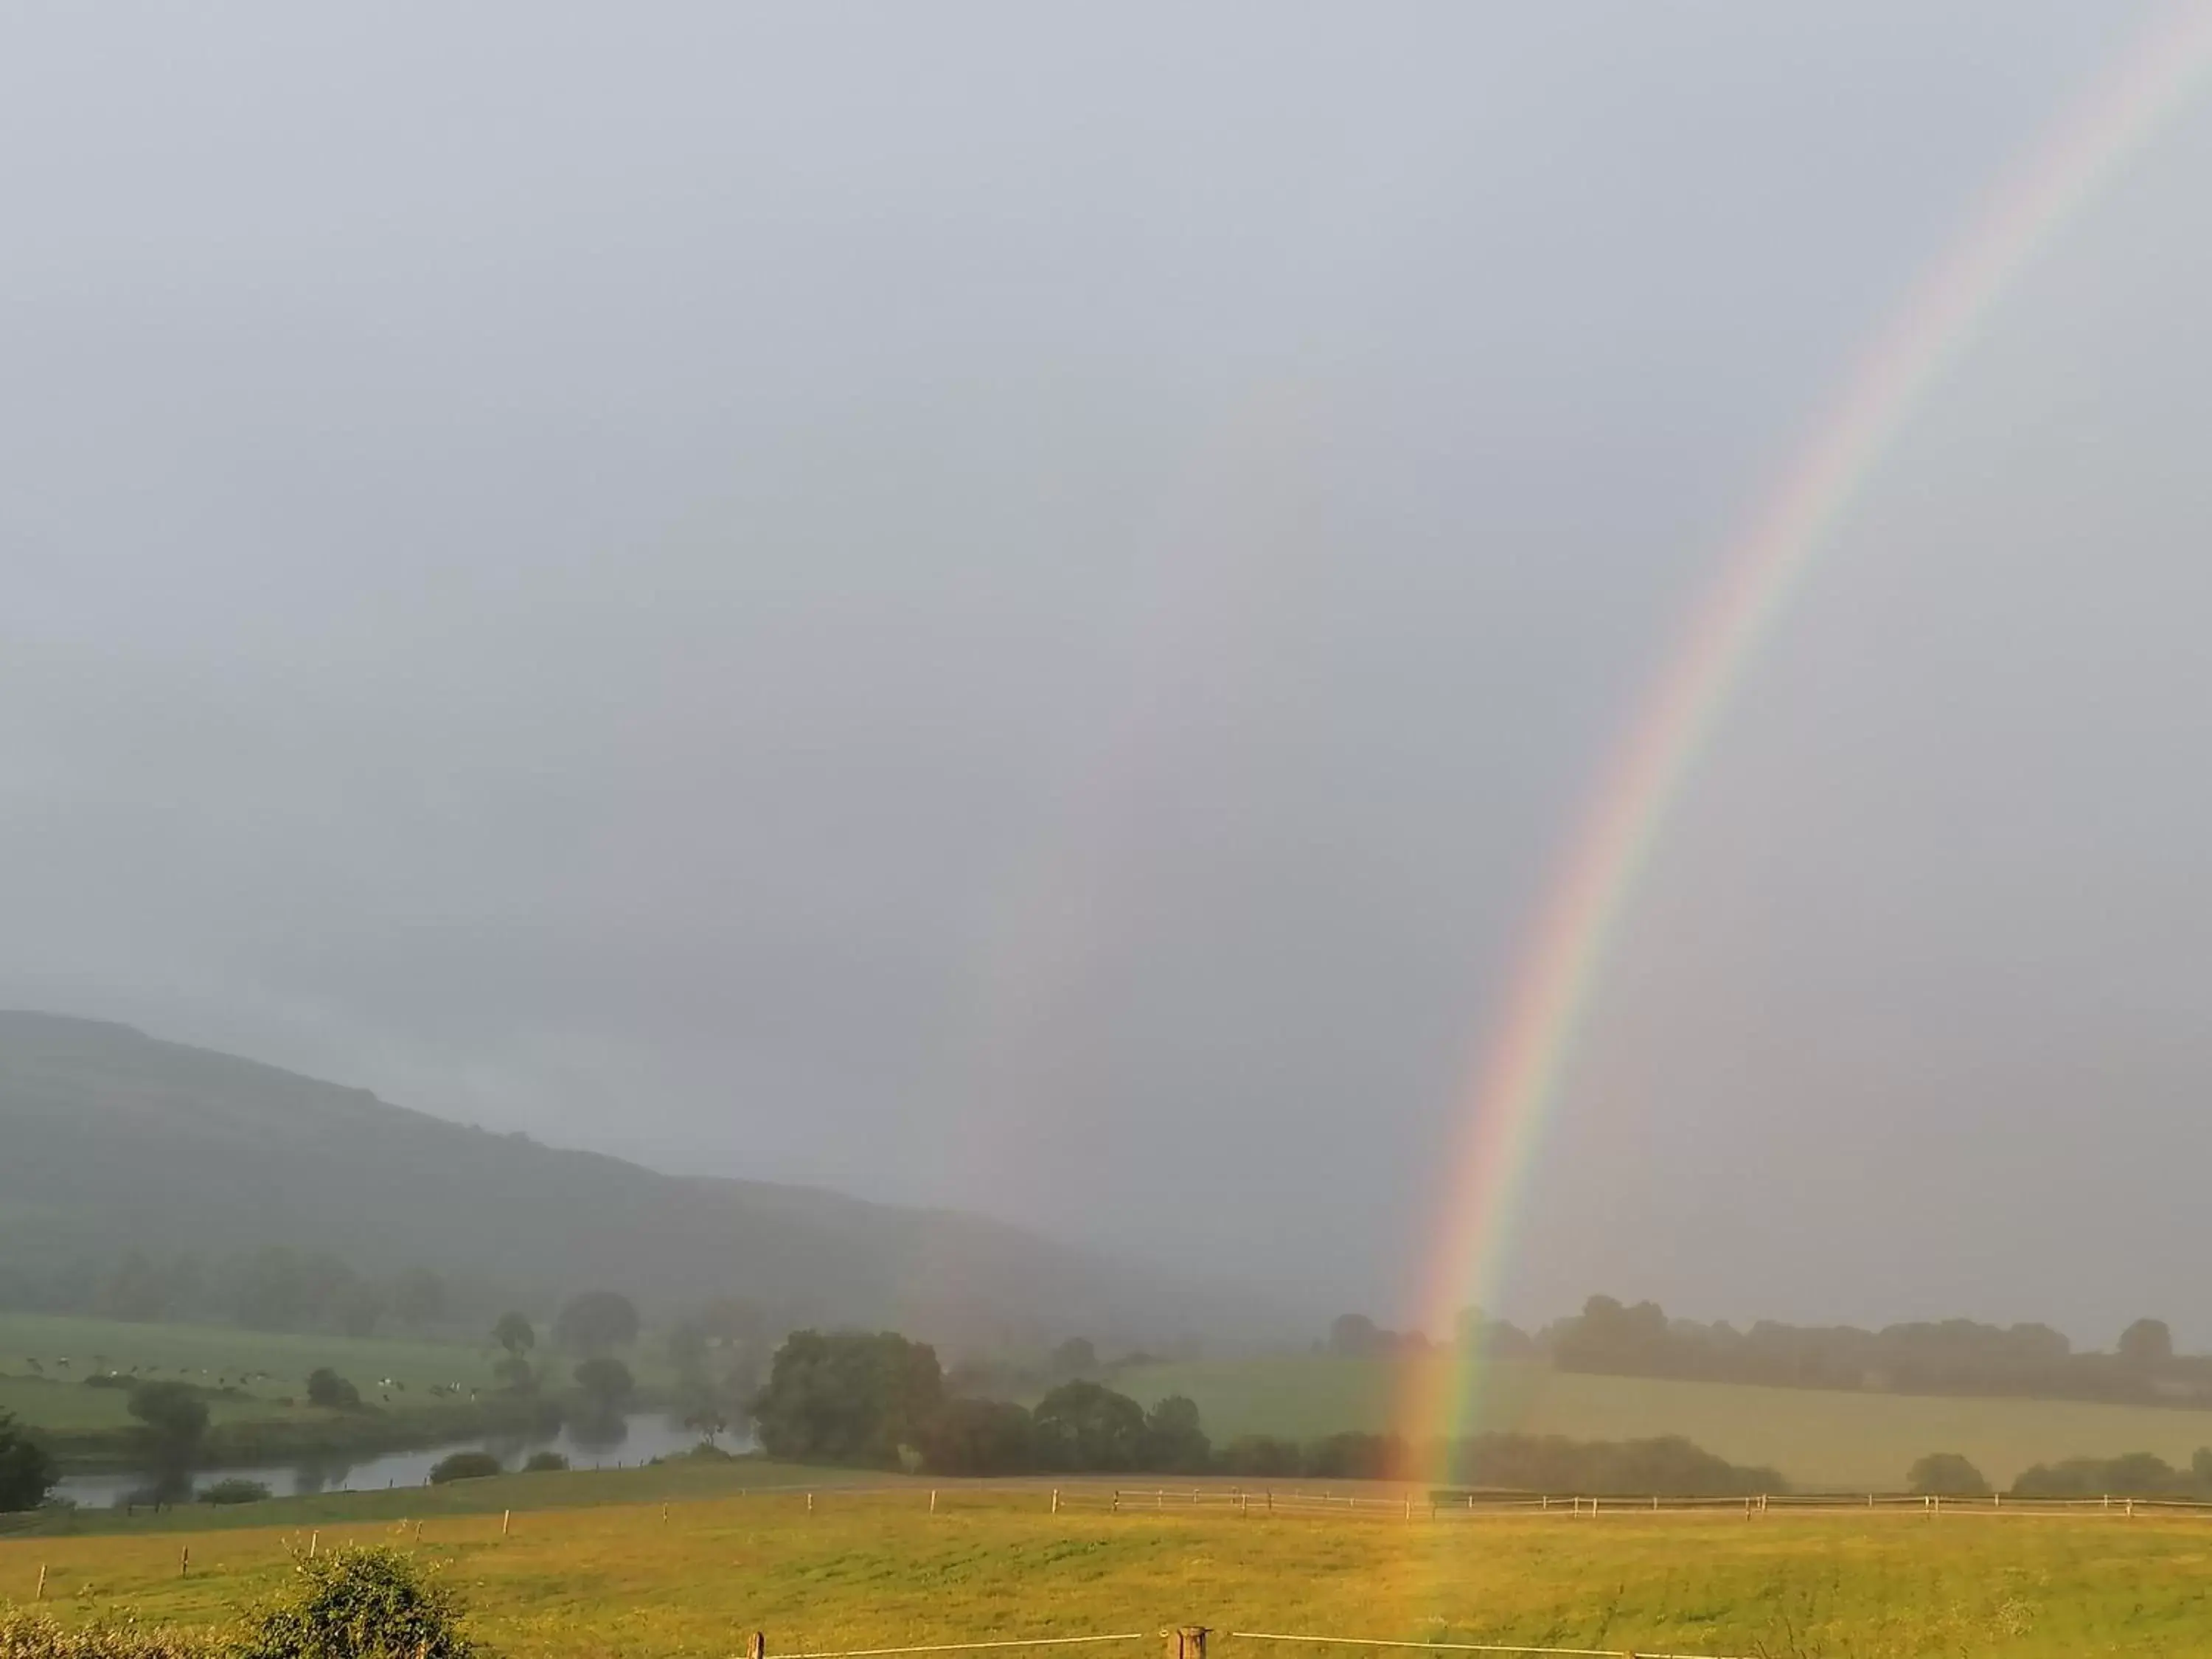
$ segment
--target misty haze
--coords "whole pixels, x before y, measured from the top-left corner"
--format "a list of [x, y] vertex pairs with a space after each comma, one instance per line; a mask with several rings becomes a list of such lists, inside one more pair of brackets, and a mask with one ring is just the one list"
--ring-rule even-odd
[[[1868, 7], [666, 5], [0, 9], [0, 1659], [94, 1659], [86, 1622], [126, 1613], [199, 1655], [321, 1654], [349, 1595], [420, 1597], [366, 1657], [625, 1651], [818, 1653], [1176, 1629], [1174, 1659], [1279, 1635], [1708, 1654], [2196, 1651], [2208, 1631], [2185, 1565], [2212, 1493], [2211, 787], [2211, 525], [2212, 5]], [[600, 1577], [640, 1516], [667, 1529], [666, 1580]], [[1984, 1530], [1921, 1558], [1948, 1500]]]

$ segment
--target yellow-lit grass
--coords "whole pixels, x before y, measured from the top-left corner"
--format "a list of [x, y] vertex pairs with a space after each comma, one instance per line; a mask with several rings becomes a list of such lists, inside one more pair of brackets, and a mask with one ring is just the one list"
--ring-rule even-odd
[[[486, 1639], [509, 1655], [721, 1655], [741, 1651], [745, 1632], [765, 1630], [771, 1654], [981, 1638], [1135, 1632], [1148, 1658], [1165, 1626], [1700, 1652], [1851, 1655], [2176, 1653], [2212, 1649], [2212, 1521], [2183, 1518], [1914, 1514], [1568, 1516], [1396, 1520], [1085, 1509], [1050, 1515], [1048, 1492], [948, 1488], [934, 1516], [921, 1485], [888, 1495], [820, 1491], [811, 1516], [794, 1492], [673, 1502], [664, 1523], [659, 1503], [520, 1512], [503, 1541], [499, 1513], [431, 1517], [420, 1549], [449, 1565]], [[304, 1531], [264, 1528], [0, 1540], [0, 1595], [27, 1600], [41, 1562], [62, 1617], [126, 1607], [158, 1621], [219, 1623], [279, 1583]], [[412, 1526], [389, 1520], [323, 1522], [319, 1544], [413, 1540]], [[1298, 1652], [1220, 1638], [1222, 1658]], [[181, 1547], [192, 1549], [191, 1577], [177, 1577]]]

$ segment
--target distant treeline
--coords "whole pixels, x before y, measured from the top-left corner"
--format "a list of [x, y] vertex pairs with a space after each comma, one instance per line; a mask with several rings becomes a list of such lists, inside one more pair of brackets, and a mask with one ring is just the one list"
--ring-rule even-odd
[[1741, 1331], [1730, 1325], [1669, 1319], [1656, 1303], [1626, 1306], [1609, 1297], [1589, 1297], [1581, 1315], [1540, 1332], [1535, 1345], [1559, 1370], [1923, 1395], [1968, 1395], [2198, 1404], [2212, 1400], [2212, 1356], [2177, 1356], [2166, 1325], [2151, 1318], [2128, 1326], [2113, 1352], [2075, 1352], [2064, 1334], [2039, 1322], [2001, 1327], [1961, 1319], [1893, 1325], [1875, 1332], [1851, 1327], [1800, 1327], [1763, 1320]]
[[271, 1246], [208, 1261], [188, 1250], [161, 1261], [134, 1249], [108, 1265], [84, 1261], [40, 1273], [0, 1265], [0, 1310], [75, 1314], [132, 1321], [217, 1321], [267, 1331], [328, 1329], [362, 1337], [390, 1326], [420, 1332], [471, 1316], [498, 1300], [456, 1288], [445, 1273], [428, 1267], [412, 1267], [386, 1276], [365, 1275], [331, 1252]]
[[[1898, 1394], [1996, 1395], [2193, 1405], [2212, 1404], [2212, 1356], [2176, 1355], [2167, 1326], [2157, 1319], [2138, 1319], [2124, 1330], [2114, 1352], [2075, 1352], [2066, 1335], [2040, 1322], [1999, 1327], [1964, 1319], [1896, 1324], [1875, 1331], [1852, 1327], [1805, 1327], [1765, 1320], [1746, 1328], [1669, 1318], [1656, 1302], [1629, 1305], [1603, 1295], [1589, 1297], [1580, 1314], [1529, 1332], [1471, 1310], [1462, 1316], [1455, 1341], [1492, 1358], [1542, 1360], [1561, 1370]], [[1390, 1331], [1355, 1313], [1333, 1322], [1326, 1350], [1347, 1356], [1376, 1357], [1423, 1353], [1434, 1346], [1423, 1333]]]
[[1172, 1395], [1147, 1406], [1097, 1381], [1079, 1377], [1049, 1389], [1032, 1408], [1012, 1401], [966, 1396], [951, 1391], [933, 1347], [894, 1333], [793, 1332], [775, 1353], [768, 1382], [750, 1404], [762, 1449], [779, 1458], [980, 1475], [1060, 1472], [1242, 1475], [1255, 1478], [1442, 1478], [1457, 1484], [1584, 1493], [1731, 1494], [1789, 1490], [1774, 1470], [1735, 1467], [1677, 1437], [1620, 1443], [1577, 1443], [1551, 1436], [1484, 1435], [1440, 1445], [1416, 1446], [1395, 1435], [1341, 1433], [1301, 1443], [1263, 1436], [1243, 1437], [1215, 1449], [1191, 1400]]

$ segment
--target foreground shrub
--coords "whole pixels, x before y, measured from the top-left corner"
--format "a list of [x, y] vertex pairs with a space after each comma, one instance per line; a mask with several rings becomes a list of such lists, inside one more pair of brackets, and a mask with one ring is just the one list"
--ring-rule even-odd
[[271, 1497], [270, 1488], [264, 1483], [243, 1477], [232, 1477], [211, 1483], [199, 1490], [198, 1497], [201, 1503], [221, 1505], [234, 1504], [266, 1500]]
[[225, 1647], [212, 1632], [143, 1626], [131, 1620], [99, 1621], [88, 1626], [66, 1627], [32, 1611], [0, 1607], [0, 1659], [223, 1659]]
[[463, 1451], [452, 1454], [434, 1465], [428, 1474], [430, 1484], [438, 1485], [462, 1480], [489, 1477], [502, 1474], [503, 1468], [499, 1459], [491, 1454], [480, 1451]]
[[292, 1559], [293, 1582], [284, 1592], [257, 1607], [236, 1659], [472, 1659], [478, 1650], [465, 1632], [459, 1601], [426, 1568], [404, 1552], [386, 1547], [347, 1547], [311, 1557], [295, 1550]]
[[571, 1467], [569, 1460], [560, 1453], [550, 1450], [541, 1450], [531, 1454], [521, 1467], [524, 1473], [537, 1473], [566, 1471]]

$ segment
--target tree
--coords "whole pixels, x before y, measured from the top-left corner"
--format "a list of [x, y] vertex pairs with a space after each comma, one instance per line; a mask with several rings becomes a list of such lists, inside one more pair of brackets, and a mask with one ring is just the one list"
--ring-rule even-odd
[[1347, 1313], [1338, 1316], [1331, 1322], [1329, 1341], [1330, 1352], [1344, 1357], [1365, 1357], [1376, 1352], [1382, 1345], [1382, 1334], [1373, 1320], [1363, 1314]]
[[503, 1357], [495, 1366], [495, 1372], [504, 1386], [517, 1393], [528, 1393], [535, 1388], [536, 1380], [528, 1355], [535, 1345], [536, 1333], [530, 1321], [521, 1313], [511, 1310], [501, 1315], [493, 1326], [492, 1337], [503, 1352]]
[[133, 1386], [127, 1401], [127, 1411], [146, 1426], [158, 1452], [167, 1457], [183, 1457], [196, 1449], [208, 1426], [209, 1408], [198, 1391], [186, 1383], [173, 1381], [144, 1381]]
[[499, 1316], [493, 1328], [493, 1340], [512, 1358], [520, 1358], [535, 1348], [536, 1334], [531, 1321], [520, 1311], [510, 1310]]
[[42, 1444], [29, 1435], [8, 1412], [0, 1409], [0, 1512], [33, 1510], [40, 1504], [59, 1478], [57, 1466]]
[[1955, 1453], [1935, 1453], [1921, 1457], [1911, 1466], [1907, 1476], [1909, 1489], [1914, 1495], [1957, 1497], [1988, 1497], [1992, 1488], [1978, 1469], [1964, 1456]]
[[1035, 1428], [1030, 1413], [1017, 1403], [992, 1400], [958, 1398], [947, 1401], [924, 1431], [921, 1448], [927, 1469], [947, 1474], [990, 1475], [1023, 1474], [1035, 1468]]
[[1194, 1474], [1206, 1472], [1212, 1464], [1212, 1444], [1201, 1427], [1199, 1410], [1195, 1403], [1185, 1396], [1171, 1395], [1158, 1401], [1146, 1415], [1140, 1466], [1154, 1471]]
[[934, 1348], [892, 1333], [823, 1332], [809, 1329], [792, 1333], [773, 1358], [769, 1383], [750, 1402], [761, 1443], [772, 1455], [793, 1460], [853, 1463], [884, 1468], [901, 1467], [902, 1449], [919, 1448], [944, 1399], [943, 1375]]
[[2170, 1331], [2165, 1322], [2152, 1317], [2136, 1320], [2120, 1335], [2118, 1348], [2119, 1360], [2130, 1370], [2147, 1374], [2166, 1368], [2173, 1359], [2173, 1347]]
[[448, 1304], [448, 1293], [445, 1280], [435, 1270], [416, 1266], [401, 1272], [392, 1282], [392, 1305], [395, 1316], [408, 1327], [417, 1328], [437, 1322], [445, 1316]]
[[329, 1367], [320, 1367], [311, 1372], [306, 1381], [307, 1398], [311, 1405], [332, 1409], [358, 1409], [362, 1402], [357, 1387]]
[[641, 1325], [635, 1305], [625, 1296], [611, 1291], [591, 1291], [572, 1297], [559, 1310], [553, 1330], [556, 1344], [572, 1352], [589, 1356], [635, 1342]]
[[1144, 1410], [1135, 1401], [1094, 1382], [1077, 1380], [1055, 1387], [1040, 1400], [1034, 1413], [1039, 1464], [1046, 1468], [1076, 1471], [1127, 1470], [1141, 1466], [1145, 1447], [1146, 1423]]
[[603, 1419], [614, 1416], [628, 1403], [635, 1391], [635, 1380], [626, 1365], [611, 1356], [599, 1355], [584, 1360], [574, 1368], [572, 1376], [592, 1413]]

